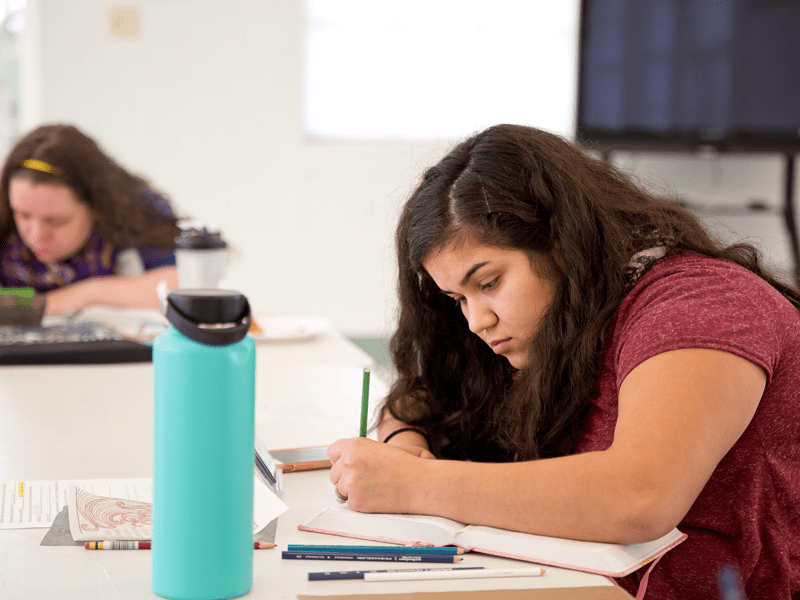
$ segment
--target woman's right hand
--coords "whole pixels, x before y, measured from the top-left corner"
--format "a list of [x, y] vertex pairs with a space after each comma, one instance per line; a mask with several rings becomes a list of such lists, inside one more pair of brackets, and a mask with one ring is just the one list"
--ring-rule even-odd
[[331, 461], [330, 480], [338, 497], [347, 502], [351, 509], [361, 512], [411, 513], [421, 510], [413, 503], [424, 497], [428, 490], [416, 489], [420, 482], [425, 480], [424, 471], [433, 464], [429, 461], [420, 461], [415, 457], [418, 451], [434, 456], [419, 446], [403, 448], [390, 444], [382, 443], [366, 438], [339, 439], [328, 447], [328, 455]]

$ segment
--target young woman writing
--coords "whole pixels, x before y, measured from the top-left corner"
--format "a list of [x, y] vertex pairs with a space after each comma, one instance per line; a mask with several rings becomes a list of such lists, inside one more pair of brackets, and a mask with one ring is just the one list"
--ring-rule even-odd
[[53, 124], [40, 127], [21, 138], [9, 153], [0, 175], [0, 281], [4, 287], [30, 286], [47, 295], [47, 313], [77, 311], [91, 304], [142, 307], [158, 307], [156, 286], [163, 279], [171, 289], [177, 287], [177, 274], [173, 251], [175, 238], [180, 232], [169, 203], [143, 179], [129, 173], [103, 152], [94, 140], [70, 125]]
[[[664, 556], [650, 576], [647, 598], [718, 599], [716, 572], [726, 563], [738, 567], [750, 598], [792, 599], [800, 593], [800, 291], [766, 271], [755, 249], [745, 244], [726, 246], [712, 237], [692, 214], [645, 191], [613, 167], [554, 135], [530, 128], [508, 125], [493, 127], [461, 143], [425, 174], [403, 209], [396, 236], [399, 271], [399, 323], [391, 345], [398, 376], [384, 404], [376, 443], [362, 438], [336, 441], [329, 449], [332, 483], [355, 511], [434, 514], [464, 522], [559, 537], [620, 543], [649, 542], [677, 526], [689, 538]], [[645, 568], [619, 582], [634, 593]]]

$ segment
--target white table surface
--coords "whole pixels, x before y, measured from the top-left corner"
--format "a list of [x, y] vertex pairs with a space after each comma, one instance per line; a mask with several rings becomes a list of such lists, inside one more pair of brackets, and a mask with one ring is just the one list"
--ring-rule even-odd
[[[152, 471], [152, 364], [0, 367], [0, 481], [15, 481], [151, 477]], [[256, 402], [256, 433], [268, 448], [325, 445], [340, 437], [358, 436], [362, 369], [373, 365], [371, 357], [336, 332], [329, 331], [308, 342], [258, 344], [257, 349]], [[331, 569], [352, 570], [345, 561], [324, 566], [306, 561], [281, 560], [280, 552], [289, 543], [353, 543], [345, 538], [299, 531], [295, 527], [335, 500], [327, 471], [286, 474], [284, 500], [291, 509], [278, 519], [277, 549], [254, 552], [254, 586], [246, 598], [263, 599], [295, 598], [299, 595], [389, 594], [425, 591], [611, 586], [607, 578], [549, 567], [544, 577], [450, 581], [366, 583], [362, 581], [308, 582], [307, 572]], [[150, 551], [87, 551], [80, 547], [44, 547], [39, 545], [47, 529], [0, 530], [0, 597], [4, 600], [99, 600], [158, 599], [150, 587]], [[529, 566], [525, 563], [469, 553], [462, 566], [511, 567]], [[373, 377], [370, 400], [373, 411], [387, 389], [384, 383]]]

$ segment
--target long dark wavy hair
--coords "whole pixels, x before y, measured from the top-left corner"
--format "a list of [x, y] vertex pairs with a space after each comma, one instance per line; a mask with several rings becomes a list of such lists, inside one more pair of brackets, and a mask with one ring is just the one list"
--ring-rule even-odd
[[[727, 246], [710, 235], [698, 219], [674, 201], [653, 196], [611, 165], [555, 135], [523, 126], [498, 124], [455, 146], [440, 162], [428, 170], [404, 206], [395, 235], [399, 270], [399, 322], [390, 347], [398, 376], [382, 408], [401, 421], [423, 428], [433, 441], [433, 452], [442, 457], [488, 461], [524, 460], [568, 454], [574, 449], [588, 414], [589, 401], [596, 393], [604, 338], [614, 315], [631, 285], [629, 263], [636, 252], [664, 244], [668, 256], [684, 249], [738, 263], [770, 283], [799, 308], [800, 291], [765, 270], [755, 247], [742, 243]], [[530, 344], [528, 365], [516, 374], [505, 358], [497, 355], [470, 330], [459, 307], [442, 293], [422, 265], [427, 256], [464, 235], [479, 243], [530, 252], [531, 257], [553, 252], [561, 275], [556, 278], [555, 296]]]
[[[12, 177], [25, 177], [37, 184], [67, 185], [78, 200], [88, 205], [96, 217], [95, 229], [114, 245], [120, 248], [149, 244], [164, 248], [174, 248], [174, 239], [180, 232], [175, 217], [168, 216], [157, 209], [153, 202], [143, 202], [145, 195], [160, 202], [167, 201], [142, 178], [127, 171], [104, 152], [95, 141], [72, 125], [62, 124], [49, 124], [38, 127], [21, 138], [10, 151], [0, 175], [0, 243], [7, 239], [8, 235], [16, 229], [9, 201], [9, 185]], [[37, 159], [55, 168], [58, 172], [48, 173], [21, 166], [26, 159]]]

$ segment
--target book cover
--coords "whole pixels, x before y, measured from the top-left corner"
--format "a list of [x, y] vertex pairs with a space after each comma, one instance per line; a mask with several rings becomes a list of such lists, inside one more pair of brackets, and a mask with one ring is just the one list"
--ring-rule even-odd
[[614, 577], [623, 577], [661, 556], [688, 537], [676, 529], [654, 541], [628, 545], [574, 540], [515, 532], [492, 527], [467, 525], [448, 519], [423, 515], [404, 515], [359, 513], [345, 506], [335, 505], [325, 509], [297, 528], [302, 530], [395, 544], [440, 546], [453, 545], [476, 552]]

